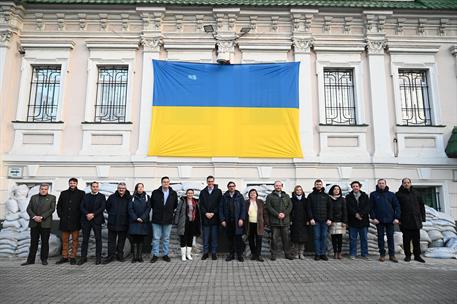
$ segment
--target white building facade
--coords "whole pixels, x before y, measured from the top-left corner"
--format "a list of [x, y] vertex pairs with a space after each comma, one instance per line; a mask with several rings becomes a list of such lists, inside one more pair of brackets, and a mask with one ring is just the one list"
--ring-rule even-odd
[[[70, 1], [31, 0], [22, 2], [1, 1], [0, 22], [0, 104], [0, 219], [4, 218], [4, 203], [13, 184], [50, 182], [54, 195], [66, 189], [68, 177], [78, 177], [82, 186], [93, 180], [116, 183], [124, 180], [130, 188], [142, 181], [148, 191], [158, 187], [162, 176], [169, 176], [172, 182], [203, 182], [208, 175], [214, 175], [223, 189], [229, 180], [235, 181], [239, 188], [282, 180], [288, 192], [298, 183], [309, 193], [315, 179], [320, 178], [325, 182], [347, 185], [353, 180], [361, 180], [365, 192], [374, 191], [377, 178], [386, 178], [391, 189], [396, 192], [403, 177], [410, 177], [427, 199], [427, 203], [457, 218], [457, 159], [448, 158], [444, 151], [453, 128], [457, 123], [457, 6], [454, 1], [441, 1], [442, 6], [426, 7], [428, 1], [347, 1], [355, 4], [344, 6], [341, 1], [323, 1], [322, 5], [316, 5], [317, 1], [297, 1], [296, 5], [282, 6], [266, 2], [260, 6], [248, 5], [249, 1], [235, 1], [227, 8], [190, 0], [179, 6], [170, 1], [155, 1], [149, 5], [106, 0], [96, 4], [74, 4]], [[151, 125], [153, 84], [152, 59], [194, 62], [216, 63], [219, 58], [233, 63], [300, 62], [300, 135], [304, 157], [299, 159], [193, 158], [168, 158], [147, 155]], [[250, 28], [249, 32], [240, 36], [241, 28]]]

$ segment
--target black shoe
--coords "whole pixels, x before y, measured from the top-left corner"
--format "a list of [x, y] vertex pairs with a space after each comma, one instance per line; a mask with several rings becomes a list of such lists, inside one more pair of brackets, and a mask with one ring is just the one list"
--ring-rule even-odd
[[208, 253], [204, 253], [201, 258], [201, 260], [205, 260], [208, 259], [209, 256]]
[[257, 256], [255, 255], [251, 255], [250, 260], [257, 260]]
[[315, 261], [319, 261], [320, 260], [320, 256], [319, 255], [315, 255], [314, 258]]
[[23, 266], [35, 264], [33, 263], [35, 262], [31, 262], [27, 261], [19, 265]]
[[104, 259], [102, 263], [104, 265], [111, 263], [114, 259], [113, 257], [108, 257]]
[[48, 263], [47, 260], [42, 260], [41, 264], [45, 266], [49, 264]]
[[406, 262], [410, 262], [411, 260], [411, 256], [405, 256], [404, 261]]
[[136, 260], [141, 263], [143, 262], [142, 254], [143, 252], [143, 243], [139, 243], [137, 249], [137, 256]]
[[62, 257], [61, 259], [56, 262], [56, 264], [61, 264], [69, 262], [68, 258], [64, 258]]
[[217, 254], [212, 254], [212, 260], [217, 260]]
[[239, 262], [244, 262], [244, 257], [243, 256], [239, 256], [238, 259]]
[[273, 254], [270, 258], [271, 261], [276, 261], [276, 256], [273, 256]]
[[321, 260], [328, 261], [328, 257], [325, 255], [321, 255], [320, 258]]
[[228, 262], [233, 260], [234, 258], [234, 256], [232, 255], [228, 255], [225, 260], [226, 261]]
[[79, 265], [82, 265], [87, 262], [87, 257], [82, 257], [78, 260], [77, 265], [81, 266]]
[[158, 257], [154, 255], [151, 259], [150, 262], [151, 263], [155, 263], [158, 259]]
[[167, 262], [170, 262], [171, 260], [168, 255], [166, 255], [162, 257], [163, 260]]
[[286, 255], [285, 258], [289, 260], [294, 260], [294, 257], [289, 255]]
[[69, 263], [70, 261], [70, 265], [76, 265], [76, 263], [77, 263], [75, 258], [70, 258]]
[[421, 263], [425, 263], [425, 261], [421, 256], [417, 256], [413, 259], [416, 261], [420, 262]]
[[100, 265], [102, 261], [101, 262], [101, 258], [96, 258], [95, 266], [96, 265]]
[[121, 255], [117, 256], [117, 261], [122, 262], [126, 261], [125, 260], [123, 256], [124, 255]]
[[263, 257], [259, 255], [256, 260], [260, 262], [264, 262], [264, 261]]

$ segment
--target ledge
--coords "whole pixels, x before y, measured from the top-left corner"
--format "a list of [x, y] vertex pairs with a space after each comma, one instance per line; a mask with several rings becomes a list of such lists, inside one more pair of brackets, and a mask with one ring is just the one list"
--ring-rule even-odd
[[131, 131], [133, 126], [133, 122], [115, 123], [106, 123], [86, 122], [82, 122], [81, 125], [83, 131]]
[[444, 134], [446, 130], [446, 126], [444, 125], [419, 126], [414, 126], [396, 125], [396, 130], [395, 128], [396, 133], [403, 134], [419, 133], [420, 134]]
[[368, 129], [369, 125], [365, 124], [357, 125], [335, 125], [319, 124], [317, 128], [319, 132], [328, 133], [366, 133]]
[[38, 122], [16, 121], [12, 121], [14, 131], [15, 130], [46, 130], [59, 131], [63, 130], [64, 126], [64, 122], [63, 121], [53, 122]]

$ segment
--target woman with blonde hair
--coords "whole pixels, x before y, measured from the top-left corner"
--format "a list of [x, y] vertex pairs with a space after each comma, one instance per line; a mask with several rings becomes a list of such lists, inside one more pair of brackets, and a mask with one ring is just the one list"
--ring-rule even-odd
[[307, 206], [306, 207], [307, 201], [303, 189], [300, 185], [296, 185], [294, 189], [291, 200], [293, 204], [293, 208], [291, 214], [291, 239], [293, 246], [295, 257], [300, 259], [304, 259], [304, 249], [305, 243], [307, 239], [306, 234], [306, 225], [308, 224], [307, 219], [308, 218], [306, 210]]

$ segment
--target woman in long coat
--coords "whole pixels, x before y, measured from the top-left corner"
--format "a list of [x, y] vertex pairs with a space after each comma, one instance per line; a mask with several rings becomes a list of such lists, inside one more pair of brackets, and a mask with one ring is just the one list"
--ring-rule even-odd
[[331, 198], [332, 218], [331, 219], [332, 223], [330, 227], [330, 231], [335, 259], [342, 259], [342, 242], [343, 236], [346, 232], [347, 218], [347, 212], [346, 201], [342, 194], [341, 187], [338, 185], [333, 185], [329, 191], [329, 195]]
[[144, 190], [144, 185], [141, 183], [136, 184], [134, 193], [128, 207], [129, 219], [129, 235], [131, 236], [133, 251], [132, 263], [137, 262], [143, 262], [142, 255], [144, 240], [145, 236], [149, 235], [151, 232], [151, 226], [149, 217], [151, 209], [150, 202], [150, 198]]
[[304, 247], [307, 240], [306, 230], [307, 220], [306, 206], [307, 202], [305, 195], [301, 186], [297, 185], [294, 189], [291, 200], [293, 204], [293, 208], [291, 214], [291, 239], [295, 253], [296, 257], [300, 259], [304, 259]]
[[194, 197], [193, 199], [194, 192], [191, 188], [186, 191], [186, 196], [180, 198], [177, 209], [176, 210], [174, 222], [177, 226], [177, 233], [180, 238], [180, 245], [181, 249], [182, 261], [192, 260], [191, 252], [193, 240], [194, 236], [199, 236], [201, 230], [200, 225], [199, 211], [197, 201]]
[[265, 261], [264, 260], [261, 255], [262, 241], [264, 233], [265, 227], [268, 217], [266, 213], [264, 205], [265, 205], [264, 201], [258, 198], [258, 194], [256, 189], [251, 189], [248, 194], [248, 198], [245, 202], [246, 206], [246, 211], [248, 224], [246, 226], [247, 230], [246, 233], [248, 237], [249, 244], [251, 252], [251, 260], [256, 260], [261, 262]]

